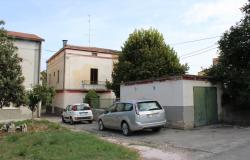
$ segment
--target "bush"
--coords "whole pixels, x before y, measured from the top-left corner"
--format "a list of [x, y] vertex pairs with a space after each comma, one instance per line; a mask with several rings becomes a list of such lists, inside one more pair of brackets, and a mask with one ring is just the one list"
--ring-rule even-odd
[[99, 97], [97, 93], [93, 90], [92, 90], [88, 91], [88, 92], [85, 97], [83, 101], [84, 103], [88, 103], [91, 107], [95, 108], [99, 108]]

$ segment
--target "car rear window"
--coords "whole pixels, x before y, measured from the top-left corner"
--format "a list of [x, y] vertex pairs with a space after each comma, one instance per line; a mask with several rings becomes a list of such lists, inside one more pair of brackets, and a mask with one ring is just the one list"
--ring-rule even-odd
[[149, 101], [145, 102], [140, 102], [137, 104], [139, 112], [140, 111], [148, 111], [157, 110], [161, 110], [162, 108], [159, 104], [158, 102], [154, 101]]
[[77, 105], [77, 111], [88, 110], [90, 110], [90, 107], [85, 105]]

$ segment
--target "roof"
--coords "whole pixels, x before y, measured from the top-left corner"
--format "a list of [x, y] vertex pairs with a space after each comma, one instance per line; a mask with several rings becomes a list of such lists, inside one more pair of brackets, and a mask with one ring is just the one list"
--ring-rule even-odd
[[37, 41], [39, 42], [44, 41], [44, 39], [34, 34], [24, 33], [21, 32], [7, 31], [7, 35], [14, 38], [19, 39], [21, 39], [33, 41]]
[[179, 76], [167, 76], [159, 78], [151, 79], [142, 80], [136, 81], [123, 82], [122, 85], [127, 85], [142, 84], [151, 83], [156, 81], [160, 81], [161, 83], [161, 81], [172, 80], [191, 80], [202, 81], [206, 81], [210, 78], [206, 76], [189, 75], [181, 75]]
[[67, 49], [74, 50], [84, 51], [93, 52], [108, 54], [113, 54], [117, 55], [119, 51], [115, 50], [101, 48], [93, 47], [78, 46], [74, 45], [67, 45], [69, 44], [66, 45], [58, 51], [47, 60], [47, 63], [63, 51]]
[[118, 54], [116, 53], [120, 51], [114, 50], [101, 48], [93, 47], [78, 46], [72, 45], [67, 45], [63, 48], [67, 49], [78, 50], [85, 51], [94, 52], [103, 53], [114, 54]]

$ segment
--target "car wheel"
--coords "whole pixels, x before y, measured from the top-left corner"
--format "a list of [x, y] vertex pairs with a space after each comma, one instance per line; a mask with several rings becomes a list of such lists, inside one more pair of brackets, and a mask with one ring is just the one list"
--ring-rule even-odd
[[74, 123], [73, 119], [74, 118], [70, 117], [70, 124], [73, 125]]
[[87, 121], [91, 124], [93, 121], [91, 120]]
[[122, 125], [122, 129], [123, 135], [127, 136], [131, 135], [131, 132], [129, 126], [126, 122], [123, 122]]
[[159, 132], [161, 129], [161, 127], [155, 127], [157, 128], [152, 128], [152, 131], [157, 132]]
[[99, 119], [98, 123], [98, 127], [100, 131], [106, 130], [105, 129], [105, 128], [101, 119], [100, 121]]
[[62, 122], [65, 123], [66, 122], [63, 116], [62, 117]]

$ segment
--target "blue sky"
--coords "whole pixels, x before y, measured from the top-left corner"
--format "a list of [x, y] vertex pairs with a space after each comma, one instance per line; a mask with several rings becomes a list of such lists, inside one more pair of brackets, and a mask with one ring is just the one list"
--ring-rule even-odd
[[[220, 38], [214, 36], [221, 36], [223, 32], [240, 20], [242, 16], [240, 9], [248, 0], [153, 0], [128, 0], [124, 1], [112, 0], [52, 0], [7, 0], [1, 2], [0, 9], [0, 18], [6, 22], [5, 28], [9, 30], [36, 34], [45, 39], [43, 45], [41, 69], [46, 69], [46, 60], [54, 53], [47, 50], [58, 51], [62, 46], [62, 39], [67, 39], [69, 44], [88, 46], [88, 15], [91, 15], [91, 46], [120, 50], [124, 42], [135, 29], [152, 27], [158, 29], [164, 36], [166, 43], [171, 45], [176, 51], [180, 59], [181, 63], [187, 63], [190, 67], [189, 74], [195, 74], [203, 68], [209, 67], [212, 63], [212, 58], [217, 56], [216, 42]], [[193, 40], [206, 38], [209, 37], [216, 37], [207, 40], [190, 43], [178, 44], [178, 42], [192, 41]], [[188, 54], [188, 56], [182, 56]], [[201, 50], [198, 52], [194, 51]]]

